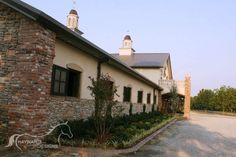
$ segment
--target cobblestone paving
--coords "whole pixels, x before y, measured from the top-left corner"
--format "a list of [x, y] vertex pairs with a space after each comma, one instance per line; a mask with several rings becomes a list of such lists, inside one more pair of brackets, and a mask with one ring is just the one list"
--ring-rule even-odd
[[120, 156], [118, 157], [236, 157], [236, 117], [229, 117], [225, 116], [201, 114], [197, 113], [192, 113], [190, 121], [180, 121], [176, 123], [170, 127], [165, 131], [157, 136], [139, 150], [138, 152], [126, 155]]

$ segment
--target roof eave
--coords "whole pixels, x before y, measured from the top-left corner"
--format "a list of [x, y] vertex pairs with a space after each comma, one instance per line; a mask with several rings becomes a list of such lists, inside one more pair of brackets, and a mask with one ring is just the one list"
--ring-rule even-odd
[[130, 66], [133, 68], [137, 68], [150, 69], [156, 69], [163, 68], [163, 66]]

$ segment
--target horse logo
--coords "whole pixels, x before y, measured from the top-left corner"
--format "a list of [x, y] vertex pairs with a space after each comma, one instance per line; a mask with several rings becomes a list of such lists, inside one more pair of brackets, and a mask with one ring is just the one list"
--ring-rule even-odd
[[[61, 146], [61, 144], [60, 139], [62, 135], [66, 136], [71, 139], [73, 136], [70, 126], [68, 124], [68, 120], [67, 122], [61, 123], [50, 127], [49, 131], [42, 135], [32, 135], [27, 133], [21, 134], [16, 134], [12, 135], [9, 139], [8, 145], [4, 146], [6, 147], [10, 147], [14, 145], [21, 151], [23, 151], [19, 144], [34, 145], [34, 147], [37, 147], [42, 144], [42, 139], [47, 136], [51, 134], [55, 129], [59, 129], [60, 134], [58, 136], [57, 141], [59, 146]], [[27, 140], [19, 140], [25, 138]]]

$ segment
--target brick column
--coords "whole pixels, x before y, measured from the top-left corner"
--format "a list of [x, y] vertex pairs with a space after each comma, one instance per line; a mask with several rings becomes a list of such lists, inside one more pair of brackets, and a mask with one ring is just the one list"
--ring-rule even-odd
[[191, 77], [189, 76], [185, 76], [185, 95], [184, 110], [184, 118], [189, 119], [190, 117], [190, 108], [191, 92]]
[[1, 67], [0, 74], [0, 88], [1, 92], [0, 97], [0, 111], [4, 110], [4, 114], [0, 116], [0, 134], [1, 132], [1, 126], [7, 126], [9, 136], [16, 133], [28, 133], [37, 135], [43, 133], [47, 130], [48, 116], [48, 107], [50, 94], [51, 80], [51, 76], [53, 61], [55, 54], [55, 33], [45, 28], [36, 22], [0, 3], [0, 58], [0, 63]]
[[163, 108], [162, 104], [163, 106], [162, 101], [162, 96], [160, 91], [158, 91], [158, 111], [161, 112], [162, 112], [162, 106]]

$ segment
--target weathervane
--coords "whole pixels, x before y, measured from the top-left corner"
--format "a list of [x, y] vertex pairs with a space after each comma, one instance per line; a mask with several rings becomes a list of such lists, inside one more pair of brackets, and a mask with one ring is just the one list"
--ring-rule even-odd
[[75, 10], [76, 6], [76, 0], [73, 0], [73, 7]]

